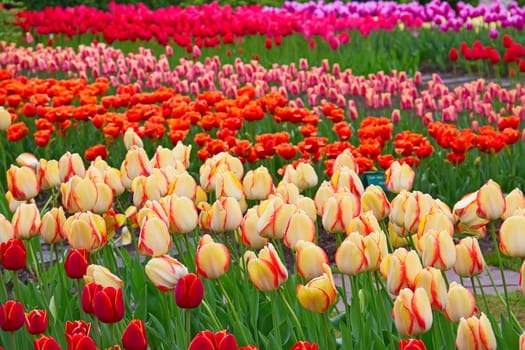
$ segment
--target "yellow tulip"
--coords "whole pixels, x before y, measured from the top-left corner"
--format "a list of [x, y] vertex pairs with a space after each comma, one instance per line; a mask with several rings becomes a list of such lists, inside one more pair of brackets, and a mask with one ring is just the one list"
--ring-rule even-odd
[[275, 189], [275, 195], [281, 197], [285, 203], [291, 204], [295, 204], [298, 199], [300, 195], [300, 193], [299, 189], [294, 183], [290, 183], [283, 181], [280, 181]]
[[215, 176], [215, 194], [216, 198], [227, 197], [232, 197], [239, 201], [243, 197], [244, 193], [242, 184], [232, 171], [225, 170], [218, 172]]
[[259, 218], [258, 212], [258, 208], [259, 207], [255, 206], [248, 209], [241, 222], [241, 233], [240, 237], [242, 244], [250, 248], [255, 249], [260, 249], [264, 247], [268, 242], [268, 238], [263, 237], [258, 234], [257, 229], [257, 225]]
[[333, 166], [333, 171], [334, 173], [338, 171], [343, 167], [347, 167], [348, 169], [352, 170], [358, 174], [359, 170], [357, 162], [356, 162], [354, 157], [351, 152], [350, 149], [346, 149], [338, 155], [335, 160]]
[[200, 239], [196, 254], [196, 260], [197, 274], [205, 278], [214, 279], [218, 278], [227, 272], [230, 262], [230, 253], [224, 244], [215, 242], [211, 236], [206, 234]]
[[193, 202], [190, 198], [174, 195], [162, 197], [160, 202], [165, 211], [168, 216], [169, 222], [169, 228], [171, 233], [184, 234], [192, 232], [198, 226], [198, 212]]
[[36, 174], [33, 168], [27, 167], [19, 167], [12, 165], [7, 172], [7, 183], [9, 192], [11, 192], [13, 198], [19, 201], [28, 200], [33, 198], [37, 196], [40, 190], [40, 186], [37, 180]]
[[40, 229], [40, 233], [45, 243], [51, 244], [62, 241], [66, 238], [63, 229], [66, 219], [64, 211], [62, 207], [53, 208], [42, 216]]
[[504, 220], [513, 215], [519, 209], [525, 209], [525, 197], [522, 191], [518, 188], [516, 188], [505, 196], [505, 205], [506, 203], [504, 214], [503, 212], [502, 219]]
[[474, 229], [477, 229], [485, 226], [490, 220], [486, 218], [481, 218], [478, 214], [477, 192], [473, 192], [462, 197], [462, 199], [455, 204], [453, 208], [453, 212], [456, 218], [467, 227]]
[[82, 178], [84, 177], [85, 173], [85, 167], [83, 161], [81, 157], [78, 153], [71, 154], [70, 152], [67, 152], [63, 155], [62, 155], [58, 162], [59, 172], [59, 176], [62, 183], [66, 182], [75, 175], [77, 175]]
[[36, 170], [39, 161], [34, 154], [33, 154], [29, 152], [25, 152], [21, 154], [16, 158], [16, 162], [19, 166], [24, 167], [29, 167], [33, 169], [34, 170]]
[[76, 175], [74, 175], [66, 182], [61, 185], [62, 203], [63, 207], [69, 212], [81, 212], [93, 210], [97, 200], [97, 188], [94, 182], [87, 178], [83, 179]]
[[341, 189], [345, 189], [349, 191], [359, 198], [364, 192], [364, 188], [362, 183], [358, 175], [355, 171], [343, 166], [342, 168], [334, 172], [330, 180], [332, 186], [336, 191]]
[[310, 280], [323, 274], [323, 264], [329, 264], [329, 261], [326, 252], [319, 246], [312, 242], [299, 240], [295, 245], [296, 257], [296, 264], [298, 273], [304, 280]]
[[62, 182], [60, 178], [59, 171], [59, 164], [57, 160], [50, 160], [40, 159], [40, 160], [37, 166], [37, 178], [41, 189], [46, 190], [46, 189], [55, 188], [59, 186]]
[[502, 216], [505, 211], [505, 198], [499, 184], [492, 180], [489, 180], [478, 190], [476, 199], [477, 203], [477, 215], [482, 218], [485, 218], [489, 220], [493, 220], [498, 219]]
[[328, 311], [329, 307], [335, 303], [337, 299], [337, 294], [331, 271], [328, 264], [323, 264], [322, 266], [324, 271], [323, 275], [314, 278], [305, 285], [299, 284], [296, 289], [297, 298], [302, 307], [310, 311], [318, 313], [323, 313]]
[[449, 233], [445, 231], [430, 231], [423, 235], [418, 242], [418, 246], [421, 247], [423, 266], [431, 266], [444, 271], [449, 269], [454, 266], [456, 259], [456, 252], [453, 240]]
[[296, 206], [292, 204], [285, 204], [282, 199], [277, 196], [266, 201], [259, 206], [259, 220], [257, 224], [257, 231], [261, 236], [266, 238], [281, 239], [284, 237], [285, 231], [291, 216], [296, 210]]
[[372, 211], [374, 216], [379, 220], [382, 220], [389, 216], [390, 210], [390, 204], [387, 197], [385, 193], [381, 187], [376, 185], [369, 185], [365, 190], [361, 198], [361, 206], [363, 212]]
[[336, 191], [332, 186], [330, 182], [326, 181], [324, 181], [320, 186], [317, 191], [314, 197], [314, 202], [316, 207], [317, 215], [322, 216], [322, 212], [324, 205], [325, 202], [334, 195]]
[[269, 244], [260, 250], [258, 257], [253, 254], [248, 254], [246, 258], [247, 262], [247, 269], [249, 277], [252, 282], [257, 289], [263, 291], [271, 291], [275, 290], [286, 281], [288, 277], [288, 273], [285, 266], [281, 261], [271, 242]]
[[141, 223], [138, 246], [138, 250], [140, 254], [155, 257], [167, 254], [172, 244], [172, 241], [166, 223], [157, 216], [155, 215], [150, 215], [145, 217]]
[[416, 288], [414, 292], [408, 288], [404, 288], [399, 293], [395, 300], [392, 313], [395, 325], [400, 334], [404, 336], [410, 337], [419, 335], [427, 331], [431, 328], [433, 322], [432, 309], [427, 294], [423, 288]]
[[193, 177], [186, 171], [176, 176], [170, 186], [168, 190], [168, 194], [170, 195], [174, 194], [180, 197], [185, 197], [189, 198], [194, 201], [196, 200], [197, 196], [198, 188], [197, 183]]
[[29, 239], [38, 235], [40, 231], [41, 222], [39, 209], [37, 207], [35, 203], [22, 203], [16, 210], [12, 218], [12, 223], [13, 227], [14, 237], [18, 239]]
[[445, 315], [449, 321], [454, 322], [458, 322], [464, 318], [468, 318], [478, 312], [478, 310], [476, 306], [475, 299], [471, 292], [463, 286], [454, 281], [449, 285], [449, 289], [447, 295], [447, 301], [445, 311]]
[[143, 148], [143, 144], [142, 140], [138, 134], [130, 127], [125, 132], [123, 136], [123, 141], [126, 148], [128, 150], [135, 146], [136, 147]]
[[260, 200], [267, 199], [270, 194], [274, 192], [274, 187], [273, 180], [267, 168], [261, 166], [256, 169], [248, 171], [244, 177], [242, 184], [243, 184], [244, 193], [246, 194], [246, 198], [252, 200]]
[[180, 141], [178, 141], [172, 151], [176, 160], [182, 163], [185, 169], [189, 168], [189, 164], [191, 156], [192, 145], [185, 145]]
[[440, 270], [432, 267], [427, 267], [424, 269], [419, 271], [415, 278], [414, 282], [415, 288], [423, 288], [427, 294], [433, 309], [438, 311], [442, 311], [445, 309], [447, 301], [447, 286], [444, 278]]
[[514, 215], [504, 220], [500, 227], [499, 234], [499, 238], [500, 242], [499, 247], [502, 253], [508, 256], [515, 257], [525, 257], [525, 241], [523, 238], [525, 234], [525, 216], [521, 215]]
[[473, 349], [484, 350], [495, 350], [497, 346], [497, 343], [490, 321], [483, 312], [479, 318], [474, 316], [467, 318], [461, 318], [458, 328], [456, 342], [456, 350], [469, 350]]
[[136, 177], [141, 176], [148, 176], [152, 173], [153, 168], [149, 159], [144, 149], [136, 146], [132, 146], [128, 151], [123, 162], [122, 162], [120, 170], [122, 178], [122, 182], [125, 188], [131, 189], [132, 182]]
[[380, 264], [380, 272], [387, 280], [387, 288], [390, 293], [397, 295], [402, 288], [413, 288], [416, 275], [422, 270], [421, 262], [417, 252], [413, 250], [409, 251], [404, 248], [398, 248], [392, 253], [383, 258]]
[[12, 118], [10, 113], [3, 107], [0, 107], [0, 130], [3, 131], [7, 130], [9, 126], [10, 126], [12, 122]]
[[365, 236], [373, 232], [381, 231], [379, 223], [371, 210], [365, 212], [362, 211], [361, 214], [353, 218], [350, 222], [346, 229], [347, 236], [348, 235], [353, 232], [357, 232], [362, 235]]
[[314, 221], [302, 210], [297, 208], [292, 214], [286, 226], [285, 231], [283, 238], [283, 242], [288, 248], [295, 249], [295, 246], [299, 240], [308, 241], [314, 242], [316, 235], [316, 227]]
[[325, 230], [331, 233], [339, 233], [346, 232], [346, 229], [350, 223], [350, 221], [360, 213], [360, 200], [356, 195], [348, 191], [338, 191], [333, 197], [330, 197], [323, 205], [322, 224]]
[[454, 265], [454, 270], [460, 277], [471, 277], [480, 274], [483, 270], [485, 262], [477, 239], [473, 237], [467, 237], [460, 240], [456, 246], [456, 261]]
[[387, 189], [391, 192], [395, 193], [399, 193], [404, 190], [408, 191], [412, 189], [413, 182], [415, 177], [415, 172], [406, 162], [401, 165], [398, 161], [394, 161], [385, 173], [386, 178], [385, 182]]
[[7, 219], [4, 215], [0, 214], [0, 244], [6, 242], [10, 239], [14, 238], [14, 231], [12, 223]]
[[105, 221], [101, 216], [90, 212], [80, 212], [82, 213], [77, 213], [67, 218], [63, 226], [63, 232], [69, 243], [74, 249], [85, 249], [89, 252], [95, 251], [101, 248], [107, 241], [107, 231]]

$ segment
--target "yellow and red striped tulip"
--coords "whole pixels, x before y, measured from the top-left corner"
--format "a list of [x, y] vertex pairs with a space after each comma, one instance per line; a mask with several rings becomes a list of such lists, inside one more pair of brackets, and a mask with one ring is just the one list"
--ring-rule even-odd
[[[165, 207], [163, 204], [167, 197], [163, 197], [160, 201], [147, 201], [144, 205], [138, 212], [136, 215], [136, 223], [139, 228], [142, 224], [142, 221], [148, 216], [155, 215], [159, 217], [165, 224], [169, 226], [169, 217]], [[129, 208], [137, 208], [133, 206], [128, 208], [128, 212], [132, 210]], [[126, 213], [127, 216], [130, 213]]]
[[389, 223], [392, 223], [399, 227], [404, 229], [404, 221], [405, 203], [411, 195], [411, 193], [407, 191], [402, 191], [395, 196], [391, 202], [391, 210], [389, 216]]
[[454, 265], [454, 270], [460, 277], [471, 277], [480, 274], [483, 270], [485, 262], [479, 246], [478, 239], [473, 237], [467, 237], [460, 240], [456, 246], [456, 261]]
[[215, 177], [215, 198], [228, 197], [232, 197], [239, 201], [244, 195], [243, 187], [242, 184], [232, 171], [224, 170], [217, 173]]
[[11, 221], [13, 226], [14, 237], [17, 239], [29, 239], [38, 235], [40, 231], [40, 227], [41, 223], [40, 214], [39, 210], [35, 203], [22, 203], [16, 210], [13, 216]]
[[196, 254], [196, 262], [197, 274], [202, 277], [211, 279], [215, 279], [220, 277], [227, 272], [230, 262], [230, 254], [226, 246], [221, 243], [215, 242], [211, 236], [205, 233], [200, 239]]
[[453, 212], [456, 219], [458, 220], [467, 227], [474, 229], [478, 229], [485, 226], [490, 220], [486, 218], [482, 218], [477, 215], [478, 211], [477, 192], [473, 192], [462, 197], [462, 199], [455, 204], [453, 208]]
[[267, 199], [270, 194], [274, 192], [274, 185], [273, 180], [267, 168], [263, 166], [261, 166], [253, 170], [248, 171], [245, 175], [242, 182], [245, 195], [247, 199], [252, 200], [260, 200]]
[[300, 193], [299, 189], [294, 183], [290, 183], [283, 181], [280, 181], [275, 189], [275, 195], [278, 196], [283, 199], [284, 202], [288, 204], [295, 204], [295, 203], [298, 199], [300, 195]]
[[417, 233], [421, 219], [432, 209], [435, 204], [433, 198], [429, 194], [425, 194], [419, 191], [415, 191], [411, 193], [403, 204], [402, 210], [403, 212], [403, 225], [406, 230], [411, 233]]
[[489, 220], [493, 220], [498, 219], [502, 216], [505, 211], [505, 197], [498, 183], [492, 180], [488, 180], [477, 192], [477, 198], [476, 196], [477, 206], [477, 215], [482, 218], [485, 218]]
[[333, 166], [333, 172], [337, 172], [338, 171], [343, 167], [347, 167], [348, 169], [352, 170], [358, 174], [359, 170], [357, 162], [356, 162], [354, 157], [351, 152], [350, 149], [346, 149], [338, 155], [335, 160]]
[[459, 322], [463, 318], [468, 318], [478, 312], [476, 305], [475, 299], [472, 293], [462, 285], [454, 281], [450, 283], [447, 295], [447, 301], [445, 311], [445, 315], [448, 320], [452, 322]]
[[363, 212], [372, 211], [377, 220], [382, 220], [386, 218], [390, 213], [390, 204], [387, 197], [385, 193], [381, 187], [376, 185], [369, 185], [365, 190], [361, 197], [361, 207]]
[[305, 162], [299, 162], [295, 168], [296, 176], [294, 184], [299, 188], [299, 191], [303, 191], [305, 189], [311, 188], [316, 186], [318, 182], [318, 178], [317, 173], [312, 164]]
[[70, 213], [90, 211], [94, 209], [97, 199], [97, 188], [94, 182], [88, 178], [81, 178], [75, 174], [66, 182], [61, 185], [62, 203], [63, 207]]
[[417, 236], [419, 240], [424, 236], [426, 232], [431, 231], [444, 231], [448, 232], [450, 236], [454, 236], [454, 227], [453, 223], [448, 216], [439, 209], [437, 207], [433, 207], [422, 217], [419, 223], [417, 231]]
[[138, 244], [138, 250], [140, 254], [155, 257], [167, 254], [172, 244], [172, 240], [168, 230], [168, 227], [164, 221], [154, 214], [144, 217], [141, 223]]
[[316, 221], [317, 217], [317, 215], [315, 203], [313, 199], [307, 196], [300, 195], [297, 199], [294, 204], [299, 208], [303, 210], [313, 221]]
[[132, 146], [128, 151], [123, 162], [122, 162], [120, 170], [122, 178], [122, 183], [126, 189], [131, 190], [132, 182], [136, 177], [141, 176], [148, 176], [152, 173], [153, 168], [149, 159], [144, 149], [136, 146]]
[[473, 349], [482, 350], [495, 350], [497, 346], [497, 342], [490, 321], [483, 312], [479, 318], [474, 316], [467, 318], [462, 318], [460, 321], [457, 332], [456, 343], [456, 350], [469, 350]]
[[357, 232], [350, 233], [337, 249], [335, 256], [335, 262], [340, 271], [349, 275], [356, 275], [363, 272], [377, 270], [382, 260], [388, 253], [385, 235], [380, 231], [371, 233], [367, 236], [363, 236]]
[[61, 156], [58, 162], [59, 174], [60, 179], [62, 183], [69, 181], [69, 179], [75, 175], [77, 175], [82, 178], [85, 176], [85, 166], [81, 157], [78, 153], [71, 154], [70, 152], [66, 152], [65, 154]]
[[280, 259], [272, 244], [270, 243], [260, 250], [257, 257], [252, 251], [244, 255], [247, 262], [247, 269], [249, 277], [252, 282], [257, 289], [263, 291], [272, 291], [277, 289], [288, 279], [288, 273], [286, 268]]
[[177, 260], [167, 255], [163, 255], [158, 257], [155, 257], [149, 260], [145, 267], [145, 273], [156, 288], [163, 292], [173, 291], [179, 279], [188, 273], [188, 269], [181, 263]]
[[295, 249], [295, 246], [299, 240], [308, 241], [313, 242], [316, 237], [316, 229], [315, 222], [301, 209], [297, 208], [292, 214], [286, 226], [285, 231], [283, 238], [283, 242], [288, 248]]
[[8, 205], [10, 211], [13, 213], [16, 211], [21, 204], [28, 203], [28, 202], [32, 203], [34, 202], [34, 198], [29, 201], [22, 200], [20, 201], [15, 199], [10, 191], [7, 191], [5, 194], [5, 199]]
[[412, 189], [413, 182], [415, 177], [415, 172], [406, 162], [401, 165], [398, 161], [394, 161], [390, 166], [385, 172], [386, 179], [385, 184], [388, 190], [393, 193], [399, 193], [404, 190], [409, 191]]
[[500, 239], [499, 247], [502, 253], [508, 256], [515, 257], [525, 257], [525, 241], [523, 238], [525, 234], [525, 215], [513, 215], [502, 222], [499, 231], [499, 241]]
[[193, 201], [195, 201], [197, 197], [198, 187], [197, 183], [193, 177], [186, 171], [184, 171], [175, 177], [168, 190], [168, 195], [176, 195], [180, 197], [185, 197], [189, 198]]
[[210, 230], [217, 232], [222, 232], [233, 231], [240, 226], [243, 216], [239, 203], [234, 197], [223, 197], [216, 200], [212, 205], [210, 209]]
[[525, 209], [525, 197], [522, 192], [519, 188], [515, 188], [509, 193], [505, 197], [505, 210], [501, 218], [504, 220], [513, 215], [517, 210], [521, 210]]
[[123, 287], [123, 281], [119, 277], [114, 274], [107, 268], [103, 266], [94, 264], [90, 264], [87, 268], [86, 273], [83, 278], [85, 284], [91, 283], [95, 283], [103, 287], [113, 287], [119, 289]]
[[172, 150], [174, 157], [177, 161], [181, 162], [185, 168], [186, 170], [189, 166], [189, 162], [190, 162], [192, 146], [191, 144], [187, 145], [185, 145], [180, 141], [178, 141], [174, 148]]
[[215, 177], [218, 172], [228, 170], [233, 172], [239, 181], [241, 180], [244, 173], [244, 168], [242, 162], [237, 158], [232, 156], [226, 152], [221, 152], [206, 160], [199, 170], [199, 181], [204, 191], [208, 192], [215, 189]]
[[114, 197], [113, 191], [110, 186], [102, 182], [95, 183], [96, 191], [96, 200], [94, 205], [92, 211], [98, 214], [103, 214], [107, 212], [111, 209], [113, 205]]
[[298, 241], [295, 246], [296, 256], [296, 265], [299, 276], [306, 280], [310, 280], [323, 274], [323, 264], [330, 264], [326, 253], [321, 247], [310, 241]]
[[162, 172], [158, 169], [153, 169], [150, 175], [146, 176], [140, 175], [133, 179], [131, 189], [133, 193], [133, 203], [138, 207], [142, 207], [147, 200], [154, 200], [158, 201], [162, 197], [166, 195], [168, 191], [168, 182], [166, 178]]
[[423, 266], [431, 266], [444, 271], [453, 267], [456, 261], [456, 252], [453, 240], [449, 233], [445, 231], [428, 231], [418, 242], [418, 246], [421, 247]]
[[29, 167], [36, 171], [36, 169], [38, 165], [39, 160], [37, 159], [35, 155], [29, 152], [25, 152], [20, 154], [20, 155], [16, 157], [16, 163], [21, 167]]
[[447, 286], [444, 278], [440, 270], [432, 267], [427, 267], [422, 270], [416, 275], [414, 283], [416, 288], [423, 288], [427, 294], [431, 304], [431, 306], [434, 310], [441, 311], [445, 309], [447, 301]]
[[419, 335], [428, 331], [431, 327], [433, 322], [432, 309], [427, 294], [423, 288], [416, 288], [414, 292], [410, 289], [404, 287], [399, 293], [395, 300], [392, 312], [395, 325], [401, 335], [410, 337]]
[[414, 281], [416, 276], [422, 268], [421, 262], [417, 252], [413, 250], [409, 251], [404, 248], [398, 248], [392, 253], [383, 258], [380, 264], [380, 272], [387, 280], [387, 288], [390, 293], [397, 295], [402, 288], [414, 288]]
[[366, 212], [363, 211], [357, 216], [352, 219], [346, 229], [347, 236], [348, 235], [353, 232], [357, 232], [362, 235], [365, 236], [373, 232], [381, 231], [381, 227], [380, 227], [379, 223], [371, 210], [370, 210]]
[[250, 248], [255, 249], [260, 249], [264, 247], [268, 242], [268, 238], [263, 237], [258, 234], [257, 229], [257, 224], [259, 220], [258, 207], [259, 206], [255, 206], [248, 209], [241, 222], [241, 232], [240, 237], [242, 244]]
[[337, 293], [329, 264], [323, 264], [322, 266], [324, 274], [311, 280], [305, 285], [299, 284], [296, 289], [297, 298], [302, 307], [310, 311], [318, 313], [323, 313], [328, 311], [331, 305], [335, 304], [337, 297]]
[[326, 181], [323, 181], [317, 191], [314, 197], [314, 202], [316, 207], [317, 215], [322, 216], [322, 212], [324, 205], [325, 202], [334, 195], [336, 191], [335, 190], [332, 186], [330, 182]]
[[72, 247], [76, 249], [84, 249], [90, 252], [96, 251], [106, 243], [107, 239], [107, 231], [105, 221], [101, 216], [90, 212], [84, 212], [80, 213], [77, 213], [67, 218], [63, 226], [64, 235]]
[[348, 191], [339, 191], [332, 197], [331, 197], [324, 203], [322, 217], [322, 225], [327, 232], [334, 233], [344, 233], [351, 220], [358, 215], [361, 211], [359, 198], [354, 194]]
[[64, 211], [62, 207], [53, 208], [47, 212], [42, 216], [40, 229], [40, 233], [45, 243], [51, 244], [63, 241], [66, 238], [63, 229], [66, 219]]
[[129, 127], [125, 132], [123, 136], [123, 141], [125, 146], [127, 150], [130, 150], [133, 146], [141, 148], [143, 148], [143, 144], [142, 140], [138, 134], [132, 129], [134, 128]]
[[8, 191], [12, 193], [13, 198], [19, 201], [28, 200], [33, 198], [37, 196], [40, 190], [40, 186], [34, 169], [29, 167], [19, 167], [12, 165], [6, 173], [7, 179]]
[[160, 203], [168, 217], [169, 229], [171, 233], [184, 234], [191, 232], [198, 226], [198, 213], [193, 201], [189, 198], [172, 194], [172, 195], [161, 198]]
[[364, 187], [361, 180], [358, 174], [354, 171], [344, 166], [338, 170], [334, 172], [330, 179], [330, 182], [333, 188], [337, 191], [341, 189], [347, 190], [353, 194], [359, 199], [364, 192]]
[[285, 231], [291, 216], [296, 210], [296, 206], [292, 204], [285, 204], [280, 197], [275, 197], [262, 202], [259, 206], [259, 220], [257, 224], [257, 232], [263, 237], [273, 239], [281, 239], [284, 237]]
[[[172, 149], [168, 149], [160, 145], [157, 148], [153, 157], [151, 160], [152, 166], [155, 168], [159, 168], [176, 167], [176, 161], [174, 153]], [[185, 169], [184, 165], [181, 162], [180, 165]]]
[[52, 160], [40, 159], [38, 163], [36, 172], [39, 185], [42, 190], [45, 190], [58, 187], [62, 183], [59, 174], [59, 164], [57, 160]]
[[2, 106], [0, 108], [0, 130], [3, 131], [7, 130], [11, 124], [12, 122], [12, 118], [10, 113]]
[[14, 231], [12, 223], [7, 219], [4, 215], [0, 214], [0, 244], [6, 242], [11, 239], [14, 238]]

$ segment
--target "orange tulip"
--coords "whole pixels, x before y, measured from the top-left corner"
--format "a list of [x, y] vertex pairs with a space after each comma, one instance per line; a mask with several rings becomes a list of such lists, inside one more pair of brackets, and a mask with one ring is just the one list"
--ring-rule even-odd
[[456, 342], [456, 350], [462, 350], [478, 349], [481, 350], [495, 350], [497, 346], [497, 343], [490, 321], [483, 312], [479, 318], [474, 316], [467, 318], [461, 318], [458, 328]]
[[392, 314], [396, 328], [403, 336], [409, 336], [419, 335], [429, 330], [432, 325], [433, 321], [431, 306], [427, 294], [423, 288], [416, 288], [414, 292], [408, 288], [404, 288], [399, 293], [395, 300]]
[[37, 196], [40, 190], [40, 185], [37, 179], [35, 171], [29, 167], [19, 167], [12, 165], [7, 172], [7, 183], [9, 192], [13, 195], [13, 198], [20, 201], [28, 200]]
[[197, 274], [205, 278], [214, 279], [218, 278], [228, 271], [230, 260], [230, 253], [224, 244], [215, 242], [211, 236], [206, 233], [200, 240], [197, 248], [196, 257]]
[[329, 264], [329, 261], [326, 252], [319, 246], [309, 241], [300, 241], [295, 244], [296, 258], [296, 264], [298, 273], [304, 280], [310, 280], [323, 274], [323, 264]]
[[258, 257], [252, 252], [248, 250], [245, 254], [245, 259], [247, 262], [247, 270], [250, 279], [256, 288], [262, 291], [271, 291], [275, 290], [286, 281], [288, 277], [288, 273], [285, 266], [281, 261], [271, 242], [268, 245], [260, 250]]
[[329, 307], [335, 303], [337, 299], [337, 293], [332, 275], [331, 270], [328, 264], [323, 264], [322, 266], [324, 272], [322, 276], [316, 277], [308, 282], [306, 285], [299, 284], [296, 289], [297, 298], [300, 304], [306, 309], [312, 312], [321, 313], [328, 311]]

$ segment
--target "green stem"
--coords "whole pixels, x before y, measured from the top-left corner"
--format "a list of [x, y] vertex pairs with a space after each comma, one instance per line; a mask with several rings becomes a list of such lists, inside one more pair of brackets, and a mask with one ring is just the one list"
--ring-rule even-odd
[[94, 319], [96, 331], [95, 330], [96, 340], [96, 344], [100, 344], [98, 345], [102, 348], [104, 348], [104, 344], [102, 342], [101, 331], [100, 322], [96, 316]]
[[237, 324], [242, 337], [245, 344], [249, 344], [249, 340], [245, 332], [242, 322], [241, 322], [237, 312], [229, 296], [220, 279], [217, 279], [217, 283], [223, 295], [226, 299], [229, 306], [231, 312]]
[[281, 288], [280, 289], [279, 287], [278, 292], [286, 306], [292, 318], [295, 323], [297, 332], [298, 332], [301, 339], [299, 340], [306, 340], [306, 338], [302, 329], [302, 327], [298, 319], [296, 314], [288, 301], [285, 297]]
[[498, 261], [498, 264], [502, 280], [503, 288], [504, 288], [505, 304], [506, 307], [509, 320], [511, 319], [511, 313], [509, 300], [507, 287], [506, 280], [504, 272], [502, 260], [500, 251], [497, 243], [497, 239], [495, 231], [494, 221], [490, 221], [490, 227], [491, 235], [495, 248], [496, 253]]
[[82, 279], [77, 279], [77, 291], [79, 299], [79, 303], [80, 305], [79, 310], [80, 314], [79, 315], [81, 320], [84, 319], [84, 314], [82, 306], [82, 289], [83, 291]]
[[12, 276], [14, 288], [18, 301], [23, 302], [22, 296], [19, 283], [18, 276], [18, 271], [14, 270], [12, 272]]
[[188, 347], [190, 343], [192, 338], [191, 335], [191, 309], [185, 309], [185, 315], [186, 337], [186, 341], [185, 348], [187, 348]]
[[171, 297], [171, 293], [164, 293], [160, 291], [159, 290], [160, 295], [163, 318], [163, 319], [167, 324], [170, 339], [169, 340], [169, 344], [174, 344], [175, 342], [174, 328], [171, 322], [171, 318], [169, 316], [167, 317], [166, 313], [169, 313], [168, 301], [167, 303], [166, 299], [167, 297]]
[[115, 345], [116, 345], [115, 336], [114, 327], [114, 323], [110, 323], [109, 325], [110, 335], [110, 345], [112, 350], [113, 350]]
[[336, 346], [332, 328], [329, 326], [328, 319], [328, 315], [325, 313], [321, 314], [321, 316], [323, 322], [324, 330], [325, 330], [328, 341], [329, 349], [336, 349]]
[[[490, 319], [493, 319], [486, 296], [484, 290], [483, 286], [479, 277], [480, 276], [476, 276], [476, 279], [479, 285], [481, 291], [481, 295], [485, 306], [485, 309]], [[498, 327], [494, 327], [495, 331], [501, 335], [500, 332], [500, 328]], [[496, 289], [495, 285], [492, 286]]]
[[[350, 276], [351, 289], [352, 299], [352, 308], [356, 308], [357, 307], [358, 312], [361, 313], [361, 307], [359, 297], [357, 276]], [[360, 336], [364, 336], [364, 326], [362, 317], [359, 317], [358, 327]], [[359, 346], [360, 350], [364, 348], [364, 340], [363, 342], [360, 338]]]
[[278, 316], [279, 314], [277, 306], [277, 303], [273, 302], [271, 302], [273, 310], [272, 315], [273, 328], [276, 335], [277, 341], [278, 339], [278, 344], [282, 344], [280, 329], [279, 324]]
[[[473, 276], [470, 277], [471, 284], [473, 291], [474, 296], [476, 304], [477, 306], [478, 304], [478, 295], [477, 290], [475, 285]], [[462, 279], [461, 277], [461, 282], [463, 282]], [[463, 286], [463, 283], [462, 284]]]
[[379, 221], [380, 226], [383, 231], [384, 235], [386, 236], [386, 240], [388, 249], [388, 252], [391, 253], [394, 251], [393, 247], [388, 230], [387, 226], [384, 219]]
[[12, 345], [12, 349], [15, 350], [16, 350], [17, 346], [15, 345], [17, 345], [15, 332], [14, 331], [10, 331], [12, 332], [9, 332], [11, 336]]
[[216, 317], [215, 313], [213, 312], [207, 302], [203, 300], [202, 303], [202, 304], [206, 310], [206, 311], [210, 317], [211, 321], [212, 321], [216, 331], [218, 331], [222, 329], [222, 328]]

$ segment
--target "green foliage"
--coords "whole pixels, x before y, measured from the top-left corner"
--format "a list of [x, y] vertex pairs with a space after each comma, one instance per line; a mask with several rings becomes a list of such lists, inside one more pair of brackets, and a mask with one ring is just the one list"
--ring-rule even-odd
[[16, 12], [25, 8], [23, 3], [17, 1], [5, 0], [0, 7], [0, 36], [1, 40], [8, 42], [13, 42], [17, 40], [24, 35], [20, 27], [12, 25], [14, 23], [15, 17]]

